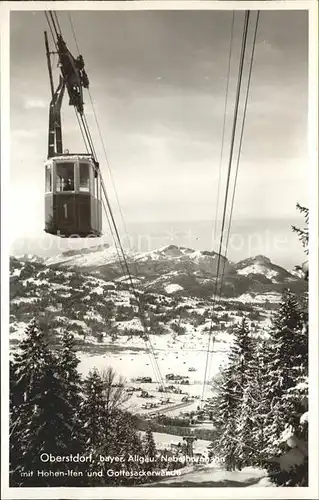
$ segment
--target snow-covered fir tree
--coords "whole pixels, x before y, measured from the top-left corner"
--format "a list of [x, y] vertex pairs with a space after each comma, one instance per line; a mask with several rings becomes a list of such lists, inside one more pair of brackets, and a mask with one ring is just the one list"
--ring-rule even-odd
[[17, 486], [22, 484], [26, 480], [22, 479], [21, 472], [32, 469], [38, 457], [29, 458], [30, 464], [24, 459], [29, 452], [33, 437], [31, 429], [32, 423], [32, 419], [37, 410], [37, 402], [43, 380], [46, 374], [47, 369], [52, 366], [52, 357], [44, 338], [42, 331], [37, 328], [36, 320], [34, 318], [27, 327], [25, 333], [25, 338], [20, 344], [18, 353], [14, 357], [11, 365], [10, 382], [11, 401], [10, 436], [10, 473], [12, 486]]
[[255, 355], [255, 342], [251, 336], [246, 318], [243, 318], [242, 322], [233, 330], [234, 339], [229, 356], [229, 364], [222, 374], [222, 380], [216, 401], [218, 420], [219, 433], [220, 437], [218, 447], [219, 458], [223, 461], [227, 469], [240, 468], [248, 463], [252, 457], [252, 452], [255, 452], [255, 444], [253, 438], [252, 430], [254, 423], [251, 409], [253, 405], [254, 392], [253, 383], [255, 383], [256, 360]]
[[254, 402], [254, 386], [250, 383], [244, 387], [243, 391], [242, 400], [239, 404], [237, 409], [235, 422], [236, 424], [237, 445], [235, 451], [237, 468], [240, 469], [253, 463], [255, 459], [256, 452], [258, 451], [258, 445], [255, 441], [255, 432], [256, 424], [255, 420], [256, 414], [253, 410]]
[[290, 447], [285, 438], [288, 432], [293, 432], [297, 429], [304, 410], [302, 398], [296, 397], [296, 386], [306, 381], [308, 369], [308, 336], [304, 326], [304, 314], [296, 297], [289, 291], [284, 294], [279, 308], [274, 317], [269, 333], [268, 349], [267, 356], [268, 372], [266, 388], [269, 405], [269, 409], [265, 424], [265, 434], [266, 442], [264, 453], [268, 458], [266, 466], [269, 472], [272, 481], [281, 486], [293, 486], [298, 484], [296, 471], [298, 467], [306, 467], [306, 460], [297, 461], [294, 467], [290, 462], [290, 458], [293, 463], [293, 455], [298, 455], [300, 450], [291, 453]]
[[[14, 393], [12, 408], [11, 429], [11, 460], [12, 480], [13, 484], [29, 486], [65, 485], [65, 481], [58, 478], [49, 478], [36, 474], [37, 469], [45, 471], [48, 466], [52, 470], [66, 470], [68, 466], [64, 463], [43, 463], [40, 458], [42, 453], [50, 453], [54, 455], [66, 455], [77, 449], [74, 439], [72, 421], [73, 409], [69, 401], [69, 394], [59, 376], [59, 362], [49, 349], [45, 341], [43, 332], [37, 326], [33, 320], [26, 330], [26, 338], [21, 342], [19, 351], [14, 360], [14, 372], [12, 393]], [[20, 474], [24, 471], [34, 471], [33, 475], [26, 477]]]
[[[38, 397], [34, 399], [34, 411], [29, 424], [31, 438], [24, 456], [24, 462], [34, 466], [29, 468], [35, 470], [44, 470], [49, 469], [54, 472], [55, 470], [68, 472], [69, 467], [69, 463], [63, 462], [56, 462], [43, 464], [39, 458], [42, 453], [52, 454], [54, 456], [65, 456], [70, 454], [81, 453], [81, 445], [74, 433], [74, 410], [68, 398], [68, 392], [65, 393], [65, 387], [60, 378], [56, 361], [51, 367], [48, 367], [39, 387]], [[78, 479], [70, 477], [66, 480], [62, 477], [48, 478], [39, 476], [35, 481], [34, 485], [65, 486], [78, 485]], [[78, 470], [77, 464], [72, 464], [72, 470]]]
[[217, 432], [218, 438], [214, 445], [213, 454], [222, 464], [227, 470], [233, 470], [237, 467], [236, 454], [237, 441], [236, 422], [236, 413], [238, 406], [238, 398], [236, 392], [237, 383], [236, 382], [236, 374], [231, 364], [226, 368], [224, 369], [221, 375], [218, 393], [215, 398], [215, 405], [216, 411], [213, 416], [213, 422], [215, 425]]
[[306, 254], [308, 254], [309, 236], [309, 209], [300, 205], [301, 204], [297, 203], [297, 208], [300, 213], [304, 216], [306, 225], [301, 229], [301, 228], [294, 226], [292, 226], [292, 230], [297, 234], [304, 248]]
[[[132, 460], [133, 455], [139, 455], [144, 456], [141, 439], [136, 430], [135, 418], [129, 413], [119, 409], [117, 409], [112, 412], [111, 424], [108, 429], [107, 434], [106, 446], [109, 454], [123, 457], [123, 462], [112, 464], [112, 470], [131, 470], [137, 471], [144, 468], [144, 464]], [[128, 479], [124, 476], [111, 479], [112, 484], [121, 485], [132, 484], [132, 479]], [[138, 478], [133, 482], [136, 484], [143, 482], [143, 478]]]
[[[96, 369], [93, 369], [88, 375], [83, 384], [83, 391], [84, 399], [81, 406], [80, 413], [80, 419], [82, 430], [84, 445], [84, 455], [95, 455], [95, 463], [89, 463], [87, 468], [90, 474], [90, 470], [98, 470], [104, 466], [103, 462], [99, 462], [99, 455], [103, 455], [103, 448], [106, 437], [105, 432], [105, 400], [103, 394], [103, 383], [101, 378]], [[103, 484], [103, 479], [95, 476], [88, 476], [88, 485], [96, 485]]]
[[74, 446], [69, 450], [73, 452], [73, 448], [79, 450], [83, 434], [81, 430], [81, 425], [79, 417], [79, 413], [83, 398], [81, 393], [82, 387], [82, 381], [79, 373], [77, 369], [80, 360], [76, 357], [74, 335], [65, 329], [61, 339], [62, 347], [58, 354], [58, 371], [60, 382], [63, 387], [63, 393], [66, 395], [71, 413], [69, 417], [69, 422], [72, 427]]
[[61, 372], [60, 376], [64, 378], [66, 389], [68, 392], [69, 397], [73, 400], [74, 408], [78, 409], [81, 399], [80, 393], [82, 381], [79, 373], [77, 369], [79, 362], [79, 360], [76, 355], [75, 348], [75, 341], [74, 336], [71, 332], [64, 330], [61, 340], [62, 347], [58, 354], [58, 363], [61, 368]]
[[156, 447], [154, 439], [153, 433], [150, 427], [146, 430], [144, 441], [143, 443], [144, 445], [144, 454], [149, 460], [150, 458], [150, 462], [146, 463], [144, 467], [147, 470], [154, 470], [156, 467]]
[[267, 340], [258, 338], [256, 342], [254, 353], [255, 359], [255, 367], [254, 371], [255, 377], [249, 381], [249, 388], [251, 396], [251, 413], [253, 420], [252, 434], [250, 438], [256, 451], [252, 454], [250, 454], [250, 460], [249, 465], [254, 465], [263, 467], [264, 461], [264, 456], [263, 452], [265, 445], [265, 423], [269, 405], [268, 402], [266, 387], [268, 372], [268, 367], [265, 354], [266, 350]]
[[229, 360], [233, 367], [233, 371], [237, 373], [236, 380], [236, 391], [238, 400], [241, 400], [246, 386], [250, 380], [254, 378], [255, 374], [254, 372], [255, 368], [255, 343], [251, 336], [247, 319], [244, 317], [239, 325], [233, 331], [234, 340], [229, 355]]

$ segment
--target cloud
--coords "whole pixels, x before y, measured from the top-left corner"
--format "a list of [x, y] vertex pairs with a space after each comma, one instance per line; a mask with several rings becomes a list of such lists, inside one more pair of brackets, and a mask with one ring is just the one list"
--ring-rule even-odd
[[46, 108], [48, 104], [47, 103], [46, 101], [39, 99], [34, 99], [30, 98], [26, 100], [24, 104], [25, 109], [41, 109]]
[[11, 132], [11, 136], [13, 140], [16, 139], [25, 139], [32, 138], [36, 137], [38, 132], [36, 130], [16, 129]]
[[[129, 219], [164, 220], [213, 217], [216, 200], [225, 103], [231, 21], [231, 12], [184, 12], [180, 11], [116, 12], [78, 11], [73, 14], [78, 38], [83, 40], [83, 52], [91, 85], [92, 98], [121, 204]], [[236, 196], [234, 217], [247, 220], [259, 216], [295, 216], [295, 201], [304, 197], [307, 205], [307, 37], [307, 12], [272, 12], [264, 11], [260, 22], [249, 98]], [[20, 221], [27, 215], [29, 231], [42, 232], [43, 218], [43, 163], [46, 157], [50, 91], [43, 45], [39, 41], [45, 16], [14, 12], [11, 19], [11, 109], [12, 150], [10, 174], [15, 187], [19, 188], [19, 214], [12, 222], [19, 234], [23, 225]], [[243, 15], [237, 15], [229, 89], [224, 149], [223, 180], [226, 175], [235, 97]], [[63, 146], [71, 151], [84, 151], [83, 141], [66, 95], [62, 110]], [[116, 202], [89, 96], [85, 93], [86, 114], [107, 188]], [[67, 14], [60, 13], [61, 23], [68, 24]], [[248, 72], [244, 71], [243, 90], [247, 84]], [[239, 124], [242, 117], [242, 105], [239, 114]]]

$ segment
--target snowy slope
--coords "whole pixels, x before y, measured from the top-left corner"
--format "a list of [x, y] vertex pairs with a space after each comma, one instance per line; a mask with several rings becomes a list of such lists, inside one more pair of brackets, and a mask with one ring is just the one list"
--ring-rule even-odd
[[[240, 471], [227, 471], [217, 466], [213, 463], [205, 465], [195, 464], [197, 465], [191, 465], [179, 470], [179, 474], [173, 477], [152, 483], [152, 485], [145, 485], [146, 487], [153, 486], [165, 486], [170, 487], [174, 486], [187, 487], [211, 487], [209, 488], [226, 487], [230, 488], [239, 487], [273, 487], [273, 485], [267, 477], [266, 471], [249, 467], [244, 468]], [[192, 498], [192, 496], [187, 494], [184, 498]]]
[[235, 267], [236, 267], [237, 274], [245, 276], [254, 275], [261, 275], [269, 280], [274, 283], [279, 283], [283, 281], [289, 282], [297, 278], [285, 269], [277, 265], [272, 263], [270, 259], [262, 255], [259, 255], [254, 257], [246, 259], [237, 263]]
[[29, 254], [16, 255], [15, 258], [23, 262], [43, 263], [45, 262], [45, 259], [37, 255], [28, 253]]
[[102, 266], [106, 264], [116, 262], [118, 258], [118, 254], [115, 247], [105, 247], [99, 248], [94, 247], [92, 248], [83, 250], [75, 251], [70, 252], [72, 253], [64, 252], [57, 256], [48, 258], [45, 263], [49, 266], [55, 265], [59, 265], [63, 267], [68, 267], [73, 268], [80, 267], [78, 268], [95, 267]]
[[[218, 255], [214, 252], [194, 250], [190, 248], [169, 245], [152, 251], [140, 253], [126, 250], [126, 257], [129, 270], [132, 276], [134, 285], [155, 293], [162, 293], [170, 295], [177, 293], [184, 296], [211, 297], [215, 294], [215, 284], [218, 265]], [[273, 263], [265, 256], [259, 255], [233, 264], [222, 256], [220, 261], [224, 270], [223, 293], [225, 297], [241, 297], [245, 301], [245, 295], [261, 294], [274, 292], [279, 293], [288, 286], [297, 292], [304, 291], [305, 285], [302, 279]], [[116, 249], [106, 244], [77, 250], [68, 250], [55, 257], [48, 258], [44, 263], [49, 268], [59, 268], [94, 275], [115, 283], [129, 284], [130, 280]], [[33, 255], [23, 262], [40, 263]], [[20, 273], [19, 268], [13, 272]]]
[[177, 284], [170, 284], [165, 287], [165, 291], [170, 294], [178, 291], [183, 290], [183, 289], [184, 288]]
[[[213, 252], [207, 252], [197, 251], [187, 248], [171, 245], [149, 252], [139, 253], [125, 250], [126, 257], [129, 263], [135, 265], [138, 270], [143, 274], [153, 273], [158, 274], [163, 271], [166, 273], [173, 270], [188, 270], [192, 272], [200, 270], [209, 274], [216, 275], [217, 267], [217, 254]], [[64, 252], [56, 257], [52, 257], [46, 260], [46, 265], [58, 265], [71, 268], [96, 268], [109, 265], [117, 265], [118, 258], [118, 254], [115, 248], [106, 246], [92, 247], [75, 251]], [[225, 264], [225, 268], [226, 272], [230, 269], [230, 265], [225, 257], [221, 257], [221, 262]]]

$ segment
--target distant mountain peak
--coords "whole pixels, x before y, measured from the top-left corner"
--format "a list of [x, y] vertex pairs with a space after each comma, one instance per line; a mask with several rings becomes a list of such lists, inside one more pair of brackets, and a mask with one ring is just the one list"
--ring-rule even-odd
[[258, 256], [251, 257], [238, 262], [235, 266], [238, 274], [247, 276], [252, 275], [262, 275], [269, 280], [275, 283], [283, 281], [288, 280], [294, 279], [294, 276], [284, 268], [271, 262], [271, 259], [263, 255], [256, 255]]
[[14, 255], [13, 257], [18, 260], [22, 262], [42, 263], [44, 263], [45, 259], [35, 254], [27, 253], [25, 253], [21, 255]]
[[253, 260], [259, 261], [267, 263], [271, 263], [271, 259], [263, 255], [260, 254], [254, 257], [252, 257], [252, 261]]
[[109, 248], [111, 246], [108, 244], [99, 244], [101, 245], [97, 245], [88, 247], [84, 247], [77, 249], [72, 249], [63, 251], [61, 254], [62, 257], [67, 257], [71, 256], [88, 254], [98, 252]]

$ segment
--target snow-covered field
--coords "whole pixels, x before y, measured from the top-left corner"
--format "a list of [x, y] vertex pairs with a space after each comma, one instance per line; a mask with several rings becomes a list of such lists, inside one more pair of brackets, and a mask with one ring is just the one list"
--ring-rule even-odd
[[[144, 341], [140, 338], [135, 337], [131, 338], [125, 336], [121, 337], [115, 342], [105, 347], [105, 351], [93, 354], [92, 352], [78, 352], [80, 361], [79, 370], [85, 377], [94, 367], [100, 371], [112, 367], [118, 375], [124, 377], [129, 386], [147, 391], [152, 397], [148, 398], [141, 398], [139, 393], [133, 392], [127, 404], [131, 411], [143, 414], [164, 413], [172, 418], [178, 416], [183, 412], [195, 411], [202, 395], [206, 364], [208, 335], [203, 335], [198, 331], [191, 336], [185, 335], [178, 337], [173, 341], [171, 335], [151, 336], [151, 343], [160, 372], [161, 379], [155, 377], [156, 370], [154, 357], [151, 353], [147, 352]], [[221, 365], [226, 361], [231, 336], [220, 332], [214, 347], [214, 352], [210, 354], [206, 381], [218, 373]], [[169, 397], [171, 403], [161, 405], [160, 400], [164, 394], [157, 391], [158, 387], [163, 381], [166, 386], [173, 385], [181, 390], [183, 394], [165, 393], [165, 398]], [[188, 377], [189, 384], [177, 384], [170, 380], [165, 380], [166, 373]], [[133, 382], [137, 377], [152, 377], [152, 383]], [[180, 408], [184, 395], [196, 397], [193, 401], [187, 402]], [[204, 397], [211, 397], [210, 388], [206, 386]], [[151, 403], [158, 406], [151, 408], [145, 408], [145, 403]], [[104, 348], [102, 343], [100, 350]]]
[[[223, 469], [213, 460], [209, 462], [208, 455], [208, 451], [209, 441], [199, 439], [194, 441], [193, 448], [194, 455], [200, 454], [208, 461], [203, 463], [188, 464], [180, 470], [180, 475], [159, 481], [156, 486], [172, 485], [178, 483], [182, 486], [191, 486], [228, 487], [270, 487], [274, 486], [267, 477], [266, 471], [257, 468], [249, 467], [244, 468], [240, 471], [227, 471]], [[153, 434], [157, 449], [160, 453], [164, 449], [168, 450], [173, 446], [183, 441], [183, 437], [169, 434], [154, 432]], [[142, 437], [145, 433], [141, 432]]]
[[227, 471], [218, 467], [213, 463], [204, 466], [198, 465], [191, 465], [180, 470], [180, 475], [151, 484], [146, 486], [172, 486], [177, 484], [182, 487], [209, 487], [213, 488], [220, 487], [271, 487], [273, 486], [263, 470], [250, 467], [245, 468], [240, 471]]
[[[183, 442], [183, 437], [169, 434], [163, 433], [154, 432], [153, 435], [157, 450], [169, 449], [172, 444], [176, 446], [179, 442]], [[199, 439], [194, 441], [193, 447], [193, 451], [195, 454], [200, 453], [204, 456], [207, 456], [207, 449], [211, 441]], [[142, 436], [145, 434], [144, 431], [140, 431]]]
[[[201, 335], [197, 331], [197, 335], [189, 336], [181, 336], [173, 340], [170, 334], [158, 336], [150, 336], [152, 346], [162, 377], [169, 373], [177, 374], [189, 377], [191, 383], [203, 381], [207, 354], [208, 335]], [[124, 336], [110, 345], [105, 345], [105, 351], [98, 354], [79, 352], [80, 363], [79, 370], [85, 376], [94, 367], [99, 370], [110, 366], [120, 375], [124, 376], [128, 380], [138, 377], [146, 376], [154, 378], [154, 357], [146, 351], [145, 341], [138, 337], [131, 338]], [[217, 374], [220, 366], [227, 358], [229, 344], [226, 340], [226, 335], [230, 341], [230, 336], [220, 333], [214, 345], [214, 351], [210, 356], [210, 376]]]

